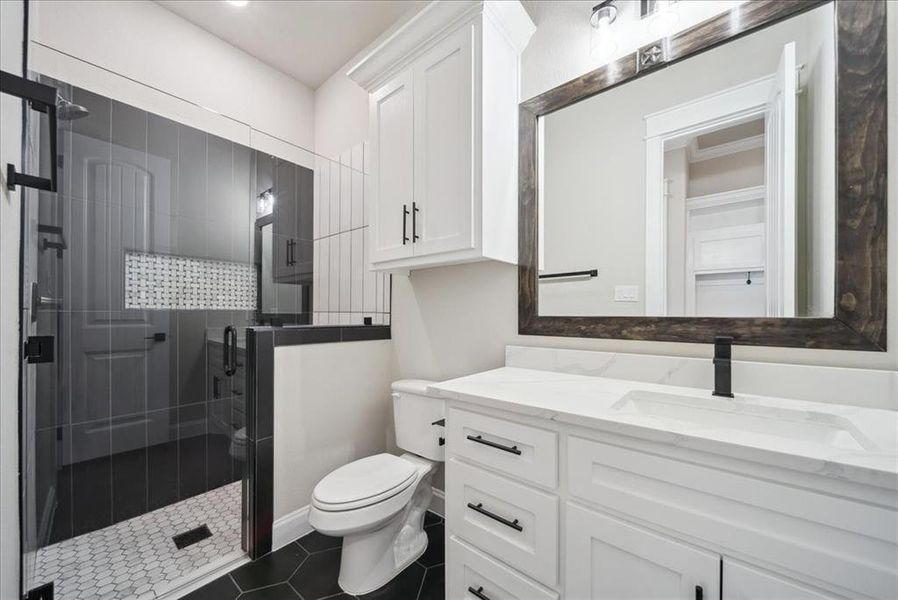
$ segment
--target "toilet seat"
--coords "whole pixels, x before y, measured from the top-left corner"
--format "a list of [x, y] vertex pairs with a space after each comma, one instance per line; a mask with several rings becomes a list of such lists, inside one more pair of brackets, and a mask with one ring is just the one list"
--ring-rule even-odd
[[348, 511], [375, 505], [397, 495], [408, 488], [416, 481], [418, 474], [418, 467], [408, 460], [389, 454], [384, 453], [360, 459], [339, 468], [323, 478], [313, 490], [312, 499], [313, 505], [322, 510], [331, 512]]

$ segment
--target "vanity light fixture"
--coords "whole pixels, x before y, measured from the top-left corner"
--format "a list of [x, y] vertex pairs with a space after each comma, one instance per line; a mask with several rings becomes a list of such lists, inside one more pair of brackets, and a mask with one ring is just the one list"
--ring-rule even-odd
[[272, 188], [269, 188], [258, 195], [256, 209], [257, 217], [265, 216], [271, 214], [273, 210], [275, 199]]
[[594, 6], [590, 18], [590, 24], [593, 30], [591, 37], [591, 54], [604, 62], [609, 60], [615, 51], [617, 46], [611, 26], [617, 18], [618, 9], [613, 0], [606, 0]]

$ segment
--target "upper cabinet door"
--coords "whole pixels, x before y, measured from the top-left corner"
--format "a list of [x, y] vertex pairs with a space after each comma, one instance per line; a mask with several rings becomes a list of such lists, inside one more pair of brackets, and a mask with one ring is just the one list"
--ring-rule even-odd
[[415, 255], [426, 255], [474, 248], [474, 197], [472, 185], [473, 167], [472, 157], [473, 135], [473, 68], [472, 61], [473, 25], [463, 27], [420, 57], [414, 64], [414, 116], [415, 138], [414, 168], [415, 178], [414, 212]]
[[723, 566], [723, 598], [730, 600], [843, 600], [842, 596], [830, 595], [812, 590], [795, 583], [763, 571], [728, 559], [724, 559]]
[[372, 158], [372, 183], [375, 199], [371, 231], [372, 241], [372, 262], [380, 262], [412, 256], [412, 220], [414, 147], [413, 130], [413, 95], [412, 70], [407, 70], [383, 86], [371, 96], [370, 111]]
[[719, 597], [719, 556], [606, 515], [568, 503], [567, 508], [566, 535], [566, 598], [589, 599], [642, 600], [653, 599], [676, 600], [711, 600]]

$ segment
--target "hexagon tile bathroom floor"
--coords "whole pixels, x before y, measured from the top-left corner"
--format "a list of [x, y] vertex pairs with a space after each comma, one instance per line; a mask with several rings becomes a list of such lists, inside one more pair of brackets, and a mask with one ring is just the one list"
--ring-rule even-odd
[[[336, 600], [348, 600], [355, 597], [342, 592], [337, 583], [339, 570], [342, 539], [329, 537], [313, 532], [253, 562], [243, 565], [201, 588], [185, 596], [180, 600]], [[425, 528], [429, 542], [424, 554], [384, 587], [360, 597], [361, 600], [443, 600], [445, 596], [444, 585], [444, 522], [437, 514], [427, 513]]]
[[[33, 581], [37, 586], [53, 580], [56, 600], [150, 600], [173, 588], [198, 571], [229, 555], [239, 556], [241, 552], [241, 485], [238, 481], [123, 522], [40, 549], [37, 553]], [[171, 537], [203, 525], [207, 525], [213, 536], [178, 550]]]

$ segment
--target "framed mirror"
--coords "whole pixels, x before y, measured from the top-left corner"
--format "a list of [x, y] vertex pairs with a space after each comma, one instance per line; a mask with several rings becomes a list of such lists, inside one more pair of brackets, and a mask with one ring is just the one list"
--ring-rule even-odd
[[884, 0], [788, 1], [754, 0], [658, 42], [520, 104], [520, 202], [519, 333], [524, 334], [710, 343], [716, 335], [732, 335], [737, 344], [870, 350], [886, 349], [886, 32]]

